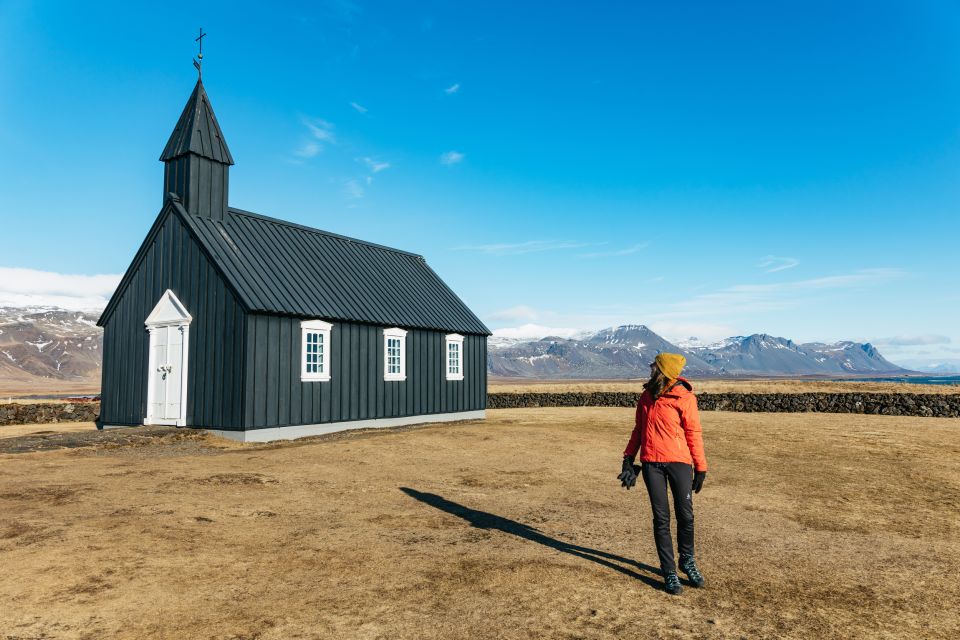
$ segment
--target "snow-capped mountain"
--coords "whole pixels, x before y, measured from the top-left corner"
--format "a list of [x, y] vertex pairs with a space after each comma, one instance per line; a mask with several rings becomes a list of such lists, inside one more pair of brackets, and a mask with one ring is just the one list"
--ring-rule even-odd
[[[649, 364], [658, 352], [665, 351], [678, 351], [677, 347], [643, 325], [627, 325], [606, 329], [576, 338], [545, 337], [539, 340], [515, 343], [505, 346], [489, 345], [488, 358], [488, 370], [493, 375], [516, 377], [549, 378], [636, 378], [648, 376]], [[713, 374], [713, 368], [694, 354], [689, 354], [688, 369], [692, 376]]]
[[960, 374], [960, 361], [956, 361], [954, 362], [943, 362], [932, 364], [921, 370], [937, 374]]
[[539, 340], [501, 345], [491, 344], [488, 353], [488, 369], [491, 375], [538, 378], [578, 378], [585, 379], [645, 378], [648, 374], [648, 366], [658, 352], [681, 352], [688, 358], [685, 373], [691, 376], [775, 376], [826, 375], [830, 376], [902, 374], [910, 372], [887, 361], [872, 345], [852, 342], [798, 344], [788, 339], [762, 334], [732, 337], [715, 343], [706, 344], [694, 338], [671, 343], [642, 324], [605, 329], [576, 339], [548, 337]]
[[719, 374], [736, 375], [835, 375], [905, 373], [903, 369], [883, 358], [873, 345], [846, 341], [830, 344], [816, 343], [798, 344], [788, 339], [762, 334], [736, 336], [712, 345], [687, 347], [687, 351], [697, 354], [716, 369]]
[[[575, 335], [569, 338], [553, 336], [540, 339], [491, 338], [488, 344], [488, 369], [491, 375], [536, 378], [598, 379], [646, 378], [648, 366], [658, 352], [682, 352], [688, 360], [685, 372], [693, 376], [901, 375], [910, 372], [889, 362], [870, 344], [851, 342], [798, 344], [788, 339], [761, 334], [733, 337], [709, 344], [693, 338], [672, 343], [643, 325], [626, 325]], [[95, 385], [99, 381], [103, 331], [96, 326], [97, 312], [70, 311], [53, 307], [0, 307], [0, 379], [28, 381], [36, 379], [89, 381]]]
[[16, 380], [28, 380], [39, 377], [66, 380], [99, 380], [102, 348], [102, 330], [96, 326], [97, 313], [70, 311], [53, 307], [0, 307], [0, 378]]

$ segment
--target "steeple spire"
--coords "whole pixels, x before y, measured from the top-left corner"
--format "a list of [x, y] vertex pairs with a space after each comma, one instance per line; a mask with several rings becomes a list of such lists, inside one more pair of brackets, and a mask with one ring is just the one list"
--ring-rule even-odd
[[193, 153], [229, 165], [234, 165], [233, 160], [201, 80], [199, 78], [192, 94], [191, 94], [160, 158], [161, 161], [172, 160], [186, 153]]
[[171, 191], [179, 196], [188, 212], [207, 217], [222, 218], [227, 208], [229, 166], [234, 164], [233, 160], [203, 85], [199, 79], [159, 159], [165, 163], [164, 200]]

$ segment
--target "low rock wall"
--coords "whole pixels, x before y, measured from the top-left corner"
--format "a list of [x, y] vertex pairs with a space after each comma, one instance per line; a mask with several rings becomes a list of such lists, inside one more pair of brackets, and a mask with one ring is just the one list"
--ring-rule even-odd
[[[699, 408], [704, 411], [716, 410], [742, 412], [816, 412], [937, 417], [960, 417], [960, 395], [863, 393], [779, 393], [767, 394], [745, 393], [703, 393], [697, 395]], [[561, 393], [492, 393], [488, 395], [488, 408], [578, 407], [583, 406], [606, 407], [635, 407], [639, 397], [637, 393], [619, 392], [565, 392]], [[99, 414], [99, 402], [70, 402], [72, 403], [0, 404], [0, 425], [69, 422], [94, 422]]]
[[[703, 393], [697, 395], [699, 408], [705, 411], [717, 410], [743, 412], [816, 412], [937, 417], [960, 417], [960, 395], [864, 393], [775, 393], [767, 394], [745, 393]], [[569, 392], [565, 393], [492, 393], [488, 395], [488, 408], [566, 407], [587, 406], [610, 407], [635, 407], [640, 394], [624, 392]]]
[[18, 403], [0, 404], [0, 425], [70, 422], [94, 422], [99, 415], [100, 407], [100, 402], [71, 402], [69, 403], [46, 403], [24, 404]]

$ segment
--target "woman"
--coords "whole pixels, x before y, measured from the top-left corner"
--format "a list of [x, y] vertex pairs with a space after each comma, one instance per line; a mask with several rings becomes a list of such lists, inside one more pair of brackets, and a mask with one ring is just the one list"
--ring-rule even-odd
[[[666, 591], [674, 596], [680, 594], [682, 589], [677, 573], [670, 530], [670, 512], [667, 490], [668, 484], [672, 494], [677, 523], [679, 566], [694, 587], [703, 587], [704, 579], [697, 567], [694, 557], [694, 524], [692, 494], [700, 491], [706, 476], [707, 466], [696, 400], [691, 383], [679, 376], [686, 361], [680, 354], [659, 353], [651, 365], [651, 376], [638, 403], [634, 430], [624, 453], [622, 471], [618, 478], [627, 489], [636, 484], [637, 470], [641, 471], [649, 496], [654, 517], [653, 530]], [[639, 449], [641, 467], [634, 464]]]

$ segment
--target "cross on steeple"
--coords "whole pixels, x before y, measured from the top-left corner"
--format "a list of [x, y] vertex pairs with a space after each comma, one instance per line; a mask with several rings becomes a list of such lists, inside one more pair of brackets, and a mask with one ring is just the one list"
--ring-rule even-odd
[[193, 62], [194, 66], [198, 71], [198, 77], [202, 78], [202, 61], [203, 57], [202, 50], [202, 38], [208, 35], [202, 31], [202, 26], [199, 31], [199, 36], [195, 40], [195, 42], [198, 42], [199, 49], [197, 58]]

